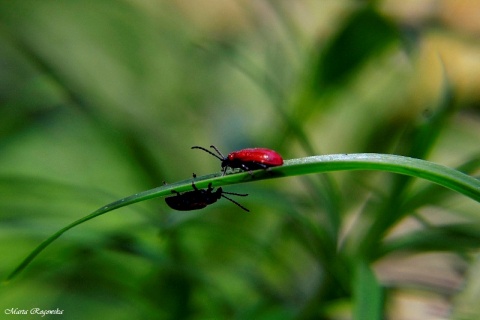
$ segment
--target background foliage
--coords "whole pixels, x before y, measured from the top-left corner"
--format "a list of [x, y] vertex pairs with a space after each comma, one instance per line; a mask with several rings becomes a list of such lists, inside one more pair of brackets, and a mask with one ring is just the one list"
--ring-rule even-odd
[[[0, 1], [0, 182], [1, 274], [7, 275], [37, 244], [62, 227], [111, 201], [163, 184], [220, 170], [218, 160], [190, 147], [215, 145], [225, 152], [258, 145], [278, 150], [286, 159], [319, 154], [366, 152], [391, 153], [427, 159], [478, 176], [480, 161], [480, 94], [480, 67], [478, 5], [473, 1], [288, 1], [63, 1]], [[426, 182], [380, 172], [345, 172], [266, 181], [227, 187], [227, 191], [251, 194], [240, 202], [252, 211], [248, 214], [225, 200], [198, 212], [173, 212], [158, 198], [109, 213], [68, 232], [42, 254], [19, 278], [0, 288], [0, 309], [64, 309], [64, 318], [169, 319], [235, 318], [276, 319], [308, 318], [349, 319], [351, 314], [373, 319], [383, 312], [393, 319], [427, 319], [432, 318], [477, 319], [479, 315], [479, 205], [472, 200]]]

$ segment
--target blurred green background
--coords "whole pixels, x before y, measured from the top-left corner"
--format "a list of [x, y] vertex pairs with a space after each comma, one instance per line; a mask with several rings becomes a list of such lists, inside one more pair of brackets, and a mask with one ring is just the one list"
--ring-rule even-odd
[[[7, 275], [37, 244], [62, 227], [119, 198], [171, 182], [220, 171], [219, 160], [189, 147], [215, 145], [225, 153], [247, 147], [274, 148], [287, 159], [317, 154], [371, 152], [417, 156], [478, 175], [480, 148], [480, 4], [476, 1], [339, 1], [333, 0], [269, 1], [239, 0], [167, 1], [155, 0], [113, 1], [0, 0], [0, 183], [1, 275]], [[174, 212], [159, 198], [108, 213], [66, 233], [34, 261], [17, 279], [0, 288], [0, 318], [10, 319], [5, 309], [62, 309], [63, 315], [45, 315], [44, 319], [349, 319], [355, 297], [352, 283], [356, 281], [345, 263], [356, 254], [349, 255], [372, 220], [370, 212], [389, 212], [393, 203], [410, 203], [394, 222], [385, 225], [376, 242], [432, 227], [458, 224], [480, 225], [479, 203], [420, 181], [409, 181], [411, 189], [395, 192], [400, 184], [392, 173], [344, 172], [318, 176], [263, 181], [227, 187], [227, 191], [251, 194], [238, 200], [252, 212], [247, 213], [224, 199], [200, 211]], [[389, 319], [479, 319], [480, 265], [474, 241], [468, 237], [468, 250], [451, 242], [451, 247], [417, 246], [368, 259], [385, 293], [383, 304]]]

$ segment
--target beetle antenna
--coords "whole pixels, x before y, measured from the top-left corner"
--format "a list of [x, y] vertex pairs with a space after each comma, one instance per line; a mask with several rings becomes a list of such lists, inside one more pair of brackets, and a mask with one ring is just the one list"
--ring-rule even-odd
[[[234, 200], [224, 195], [223, 196], [223, 193], [227, 193], [224, 191], [221, 196], [226, 199], [232, 202], [244, 210], [248, 212], [250, 212], [249, 210]], [[242, 196], [246, 196], [246, 194], [235, 194], [236, 195]], [[228, 193], [229, 194], [233, 194], [235, 193]]]
[[226, 192], [222, 190], [222, 193], [225, 194], [240, 196], [248, 196], [248, 194], [240, 194], [238, 193]]
[[212, 148], [220, 155], [222, 159], [225, 159], [225, 156], [213, 145], [211, 145], [210, 148]]
[[212, 155], [222, 161], [224, 160], [223, 155], [215, 148], [220, 155], [222, 155], [222, 158], [212, 152], [211, 151], [199, 146], [194, 146], [190, 148], [193, 149], [200, 149]]

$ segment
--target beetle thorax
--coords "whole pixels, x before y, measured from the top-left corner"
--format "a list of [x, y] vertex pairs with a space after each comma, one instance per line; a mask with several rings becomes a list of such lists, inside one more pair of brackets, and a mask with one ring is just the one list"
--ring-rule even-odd
[[231, 161], [229, 158], [226, 158], [222, 160], [221, 165], [222, 168], [229, 166], [229, 165]]

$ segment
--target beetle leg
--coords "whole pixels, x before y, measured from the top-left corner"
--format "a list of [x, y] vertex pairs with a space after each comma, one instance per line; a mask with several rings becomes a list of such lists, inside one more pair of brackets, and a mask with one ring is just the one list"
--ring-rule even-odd
[[255, 162], [255, 164], [259, 166], [263, 169], [265, 170], [269, 168], [269, 166], [264, 164], [264, 163]]
[[198, 191], [199, 190], [196, 186], [192, 180], [192, 186], [195, 191]]
[[253, 175], [252, 170], [246, 165], [242, 163], [240, 166], [241, 166], [241, 170], [242, 168], [243, 170], [248, 172], [252, 177]]

